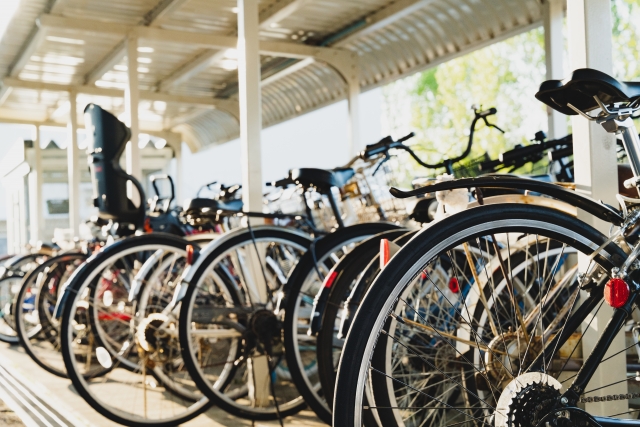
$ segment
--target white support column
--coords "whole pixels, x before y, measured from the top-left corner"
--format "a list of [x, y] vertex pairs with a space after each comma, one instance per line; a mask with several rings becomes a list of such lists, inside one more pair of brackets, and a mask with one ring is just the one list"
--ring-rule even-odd
[[[564, 42], [563, 31], [564, 9], [565, 0], [545, 0], [543, 3], [543, 16], [545, 43], [546, 79], [554, 79], [559, 80], [564, 78], [563, 60]], [[548, 136], [550, 139], [561, 138], [567, 134], [567, 117], [547, 106], [548, 122]]]
[[183, 176], [182, 153], [182, 143], [178, 143], [174, 149], [175, 157], [175, 196], [177, 205], [182, 205], [183, 201], [182, 189], [183, 181]]
[[69, 217], [70, 227], [75, 238], [79, 235], [80, 215], [80, 170], [78, 162], [79, 151], [77, 133], [78, 128], [77, 113], [77, 94], [74, 92], [69, 92], [69, 99], [70, 104], [69, 121], [67, 127], [68, 134], [67, 139], [67, 150], [68, 174], [69, 180], [68, 186], [69, 206]]
[[33, 141], [34, 164], [29, 176], [29, 204], [30, 212], [29, 216], [30, 224], [30, 241], [35, 243], [42, 239], [42, 233], [44, 229], [43, 204], [43, 194], [42, 196], [43, 184], [42, 154], [40, 147], [40, 126], [35, 126]]
[[[128, 68], [127, 72], [128, 78], [128, 83], [125, 92], [125, 108], [126, 124], [131, 128], [131, 139], [126, 148], [126, 171], [142, 182], [142, 175], [140, 161], [140, 150], [138, 145], [139, 133], [139, 119], [138, 115], [139, 105], [138, 64], [138, 54], [137, 50], [138, 46], [137, 38], [131, 36], [126, 39], [126, 47]], [[127, 192], [132, 201], [137, 204], [139, 200], [138, 196], [131, 183], [128, 183]]]
[[349, 158], [356, 156], [360, 151], [360, 135], [359, 112], [359, 105], [360, 85], [358, 79], [353, 77], [348, 79], [348, 112], [349, 116], [348, 127]]
[[262, 211], [262, 193], [261, 136], [262, 119], [261, 112], [262, 107], [260, 83], [261, 78], [259, 44], [259, 15], [258, 0], [238, 0], [238, 63], [241, 149], [243, 197], [244, 209], [249, 211]]
[[[593, 198], [616, 206], [617, 183], [616, 146], [614, 136], [605, 132], [602, 127], [579, 116], [572, 116], [576, 190]], [[567, 16], [568, 20], [570, 64], [572, 70], [585, 67], [597, 69], [608, 74], [612, 74], [612, 35], [611, 4], [610, 0], [568, 0]], [[626, 377], [626, 356], [623, 350], [625, 346], [624, 331], [611, 344], [608, 354], [621, 353], [600, 365], [587, 388], [591, 389], [610, 384], [614, 381]], [[611, 316], [612, 309], [605, 303], [586, 332], [583, 341], [583, 350], [586, 356], [593, 347]], [[604, 415], [628, 411], [628, 402], [623, 400], [585, 404], [591, 415]], [[609, 224], [579, 211], [579, 218], [593, 225], [605, 234], [609, 233]], [[597, 392], [603, 395], [627, 393], [627, 382], [622, 382], [613, 386], [607, 387]], [[580, 261], [580, 267], [583, 272], [586, 268], [587, 260], [584, 256]]]

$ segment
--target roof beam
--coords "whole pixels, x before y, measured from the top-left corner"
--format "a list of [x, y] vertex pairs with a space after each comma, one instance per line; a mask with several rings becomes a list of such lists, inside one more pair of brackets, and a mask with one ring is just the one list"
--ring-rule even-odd
[[[109, 88], [103, 88], [87, 85], [77, 86], [43, 82], [37, 81], [28, 81], [7, 77], [2, 80], [3, 87], [8, 87], [16, 89], [41, 90], [63, 92], [75, 91], [77, 93], [98, 96], [115, 97], [119, 98], [124, 97], [124, 90]], [[146, 91], [140, 91], [140, 98], [145, 100], [154, 101], [161, 101], [169, 103], [176, 103], [205, 106], [212, 107], [230, 112], [237, 108], [237, 102], [232, 100], [220, 99], [216, 99], [212, 97], [202, 97], [175, 95], [158, 92]]]
[[[126, 54], [126, 44], [124, 40], [119, 43], [90, 71], [85, 75], [83, 80], [85, 85], [91, 85], [102, 78], [102, 76], [112, 69], [115, 65], [122, 61]], [[157, 5], [144, 16], [140, 23], [142, 25], [154, 25], [158, 24], [160, 19], [183, 5], [187, 0], [161, 0]]]
[[[53, 127], [68, 127], [66, 122], [61, 123], [49, 120], [38, 120], [20, 119], [4, 115], [0, 113], [0, 123], [27, 125]], [[142, 128], [141, 132], [147, 134], [165, 139], [168, 144], [178, 144], [181, 142], [182, 138], [179, 133], [163, 130], [162, 131]], [[79, 127], [83, 125], [81, 120], [79, 120]]]
[[[221, 49], [236, 48], [237, 44], [237, 37], [185, 31], [173, 30], [140, 26], [129, 26], [124, 24], [85, 19], [78, 19], [49, 15], [42, 15], [38, 20], [40, 27], [49, 29], [68, 30], [91, 33], [102, 33], [115, 34], [124, 37], [132, 35], [140, 38], [162, 42], [188, 44], [192, 46], [199, 46], [205, 48]], [[321, 54], [332, 53], [336, 55], [349, 53], [338, 49], [306, 45], [301, 43], [264, 41], [260, 43], [260, 53], [283, 57], [297, 58], [316, 57]]]
[[260, 24], [260, 28], [269, 28], [272, 23], [278, 23], [294, 13], [311, 0], [281, 0], [275, 3], [274, 3], [260, 13], [259, 18]]
[[11, 65], [7, 74], [14, 77], [20, 74], [24, 67], [40, 44], [45, 36], [45, 32], [38, 28], [34, 27], [28, 37], [19, 54], [16, 59]]
[[[168, 90], [172, 87], [180, 84], [203, 71], [212, 64], [224, 58], [224, 52], [219, 49], [207, 49], [185, 63], [168, 76], [157, 83], [157, 87], [162, 91]], [[310, 0], [280, 0], [261, 12], [259, 18], [261, 28], [265, 28], [269, 27], [271, 23], [280, 21], [293, 13]], [[235, 37], [238, 32], [234, 31], [229, 35]]]
[[210, 64], [224, 56], [224, 51], [210, 49], [206, 49], [194, 58], [181, 66], [168, 76], [160, 81], [156, 85], [160, 91], [164, 91], [168, 90], [172, 87], [180, 84], [203, 71], [210, 66]]
[[85, 85], [92, 85], [101, 78], [125, 57], [126, 52], [125, 45], [126, 45], [124, 41], [122, 41], [110, 52], [90, 71], [85, 75], [83, 80]]
[[404, 17], [414, 13], [424, 7], [436, 0], [399, 0], [365, 18], [365, 26], [348, 35], [344, 38], [340, 39], [334, 46], [344, 45], [354, 38], [360, 37], [385, 27], [395, 22]]
[[162, 22], [170, 17], [174, 13], [182, 7], [191, 0], [169, 0], [164, 2], [162, 9], [156, 8], [153, 18], [147, 25], [152, 26], [159, 26]]

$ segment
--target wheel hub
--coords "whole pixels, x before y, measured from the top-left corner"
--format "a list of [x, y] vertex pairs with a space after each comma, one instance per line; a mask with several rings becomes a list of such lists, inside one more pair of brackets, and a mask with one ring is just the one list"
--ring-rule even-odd
[[136, 332], [136, 338], [139, 348], [144, 351], [151, 360], [162, 363], [166, 362], [171, 356], [173, 352], [171, 348], [176, 343], [172, 343], [173, 339], [171, 335], [166, 332], [165, 328], [169, 320], [168, 316], [161, 313], [153, 313], [144, 319], [138, 326]]

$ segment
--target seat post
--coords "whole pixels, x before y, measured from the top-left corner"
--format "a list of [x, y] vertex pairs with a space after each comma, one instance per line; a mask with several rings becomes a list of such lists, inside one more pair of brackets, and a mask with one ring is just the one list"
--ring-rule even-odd
[[621, 130], [624, 148], [627, 154], [632, 171], [636, 180], [640, 177], [640, 140], [634, 123], [632, 118], [628, 117], [624, 121], [616, 123]]
[[331, 186], [326, 193], [327, 198], [328, 197], [331, 207], [336, 219], [339, 228], [343, 228], [344, 227], [344, 223], [342, 219], [340, 210], [339, 209], [332, 190]]

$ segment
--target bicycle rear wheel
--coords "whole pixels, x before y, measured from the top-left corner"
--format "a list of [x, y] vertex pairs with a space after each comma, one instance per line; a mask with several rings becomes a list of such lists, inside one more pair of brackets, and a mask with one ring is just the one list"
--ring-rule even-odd
[[179, 237], [158, 233], [125, 238], [109, 246], [90, 258], [73, 276], [64, 292], [61, 303], [62, 313], [60, 329], [61, 347], [65, 368], [76, 390], [92, 407], [106, 417], [122, 424], [136, 426], [168, 426], [179, 425], [198, 415], [210, 406], [209, 400], [200, 393], [185, 369], [181, 359], [177, 334], [178, 320], [172, 303], [183, 268], [188, 241]]
[[69, 253], [50, 258], [27, 275], [24, 279], [14, 305], [16, 328], [20, 343], [31, 358], [42, 368], [55, 375], [67, 378], [66, 372], [60, 351], [59, 330], [59, 321], [54, 316], [53, 312], [58, 299], [58, 293], [63, 285], [77, 267], [86, 261], [88, 255], [81, 253]]
[[321, 391], [316, 354], [316, 337], [311, 333], [314, 298], [323, 286], [323, 282], [331, 269], [347, 254], [368, 238], [383, 232], [405, 229], [393, 224], [380, 222], [360, 224], [343, 228], [316, 241], [312, 247], [301, 259], [289, 278], [285, 290], [284, 342], [288, 368], [292, 380], [311, 408], [327, 423], [330, 419], [330, 411]]
[[[181, 304], [180, 339], [183, 357], [188, 370], [202, 392], [218, 406], [233, 415], [254, 420], [267, 420], [280, 418], [295, 414], [304, 408], [305, 404], [291, 380], [282, 345], [282, 312], [279, 308], [284, 286], [293, 268], [312, 242], [308, 236], [294, 230], [264, 226], [230, 232], [203, 249], [196, 263], [186, 272], [184, 282], [187, 289]], [[238, 290], [239, 303], [229, 298], [228, 289]]]
[[[334, 426], [360, 426], [365, 413], [373, 413], [385, 425], [472, 425], [488, 423], [494, 413], [498, 398], [510, 379], [526, 371], [535, 356], [562, 324], [578, 300], [577, 253], [590, 254], [606, 241], [606, 237], [588, 225], [560, 212], [537, 206], [500, 205], [475, 208], [446, 219], [423, 231], [403, 247], [375, 281], [359, 309], [347, 338], [340, 362], [334, 400]], [[595, 261], [607, 271], [624, 259], [624, 251], [610, 243]], [[456, 298], [447, 293], [452, 279], [461, 290]], [[553, 366], [563, 353], [559, 351], [549, 363]], [[563, 356], [571, 362], [578, 362], [572, 353]], [[562, 372], [549, 372], [549, 378]], [[362, 398], [367, 393], [369, 404]]]

